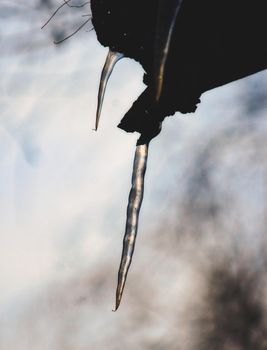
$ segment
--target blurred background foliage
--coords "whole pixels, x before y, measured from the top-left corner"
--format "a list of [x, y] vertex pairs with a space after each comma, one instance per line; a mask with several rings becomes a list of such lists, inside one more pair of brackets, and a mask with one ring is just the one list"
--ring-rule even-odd
[[[267, 99], [267, 74], [263, 72], [206, 93], [195, 115], [177, 115], [166, 120], [161, 135], [152, 142], [137, 247], [121, 307], [117, 314], [112, 312], [128, 194], [133, 153], [136, 135], [127, 135], [114, 127], [142, 89], [142, 69], [135, 63], [125, 59], [115, 71], [109, 86], [99, 133], [92, 133], [96, 103], [97, 87], [106, 51], [99, 45], [89, 21], [74, 37], [59, 45], [52, 44], [74, 32], [90, 15], [90, 6], [74, 7], [63, 6], [44, 29], [39, 29], [63, 2], [48, 0], [14, 1], [2, 0], [0, 6], [1, 87], [0, 146], [0, 211], [1, 215], [0, 282], [2, 292], [0, 299], [0, 350], [61, 349], [68, 350], [109, 349], [254, 350], [267, 348], [266, 262], [267, 174]], [[77, 6], [83, 2], [68, 3]]]

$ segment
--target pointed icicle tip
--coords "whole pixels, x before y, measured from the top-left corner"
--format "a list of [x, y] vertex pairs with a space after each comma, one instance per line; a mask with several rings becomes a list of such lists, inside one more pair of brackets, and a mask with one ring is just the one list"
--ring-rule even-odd
[[[120, 305], [124, 289], [126, 282], [128, 272], [131, 264], [134, 248], [137, 231], [137, 226], [135, 227], [131, 227], [127, 222], [126, 226], [126, 231], [124, 239], [122, 256], [118, 274], [118, 281], [116, 293], [116, 300], [114, 312], [117, 311]], [[134, 231], [130, 233], [129, 230], [134, 230]], [[130, 236], [128, 235], [132, 235], [130, 240], [129, 241]], [[129, 209], [129, 202], [128, 204], [128, 211]], [[129, 217], [127, 217], [127, 221], [128, 221]], [[130, 197], [129, 200], [130, 202]]]
[[121, 53], [112, 51], [110, 48], [104, 65], [104, 66], [102, 70], [99, 87], [98, 94], [98, 101], [96, 115], [95, 127], [95, 131], [97, 131], [99, 123], [102, 107], [106, 89], [107, 83], [114, 68], [116, 63], [125, 56]]
[[124, 280], [123, 283], [119, 283], [117, 287], [116, 296], [116, 298], [115, 309], [111, 311], [115, 312], [117, 311], [120, 305], [121, 301], [124, 288], [126, 280]]

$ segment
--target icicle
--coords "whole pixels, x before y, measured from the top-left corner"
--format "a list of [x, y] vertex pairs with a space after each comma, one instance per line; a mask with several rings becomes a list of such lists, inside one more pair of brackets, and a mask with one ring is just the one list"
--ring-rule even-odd
[[96, 115], [95, 130], [97, 130], [101, 113], [104, 97], [107, 83], [116, 63], [122, 58], [125, 56], [121, 53], [115, 52], [110, 49], [107, 56], [101, 75], [98, 94], [98, 102]]
[[126, 225], [125, 234], [123, 242], [123, 248], [121, 260], [118, 275], [118, 281], [116, 295], [116, 306], [114, 311], [116, 311], [120, 304], [124, 288], [126, 281], [127, 275], [133, 256], [137, 232], [138, 226], [139, 213], [141, 206], [143, 197], [144, 189], [144, 180], [147, 162], [148, 150], [148, 142], [147, 144], [137, 145], [136, 148], [133, 168], [132, 179], [132, 185], [129, 197], [127, 211], [127, 218]]
[[171, 0], [170, 5], [166, 7], [166, 3], [165, 0], [160, 0], [159, 3], [158, 14], [157, 27], [157, 31], [155, 47], [156, 52], [155, 53], [155, 91], [156, 95], [155, 96], [156, 102], [158, 102], [160, 98], [162, 90], [165, 70], [165, 66], [169, 51], [172, 35], [174, 28], [177, 16], [181, 6], [183, 0]]

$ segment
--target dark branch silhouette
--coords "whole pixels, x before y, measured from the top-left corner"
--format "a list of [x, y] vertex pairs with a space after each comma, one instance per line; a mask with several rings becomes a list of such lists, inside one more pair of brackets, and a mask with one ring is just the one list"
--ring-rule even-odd
[[[200, 100], [200, 96], [206, 91], [257, 72], [267, 68], [267, 49], [265, 44], [267, 28], [265, 17], [267, 5], [265, 0], [255, 0], [252, 5], [250, 0], [223, 1], [205, 0], [201, 1], [197, 0], [162, 0], [155, 1], [151, 0], [144, 1], [138, 0], [132, 2], [119, 0], [109, 1], [91, 0], [92, 20], [98, 39], [101, 44], [140, 62], [145, 71], [144, 82], [148, 87], [136, 101], [120, 123], [119, 127], [128, 132], [138, 131], [143, 137], [143, 142], [152, 138], [166, 116], [172, 115], [177, 111], [184, 113], [194, 112]], [[165, 45], [169, 46], [168, 55], [164, 57], [164, 79], [157, 76], [163, 59], [158, 58], [160, 49], [164, 51]], [[159, 100], [155, 96], [158, 85], [158, 81], [163, 81]], [[138, 17], [138, 26], [135, 25]], [[179, 13], [175, 14], [178, 7]]]

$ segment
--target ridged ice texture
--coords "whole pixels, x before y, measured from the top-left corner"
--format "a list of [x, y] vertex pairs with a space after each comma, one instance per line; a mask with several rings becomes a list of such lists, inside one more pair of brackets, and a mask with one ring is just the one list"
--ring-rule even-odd
[[128, 272], [133, 256], [138, 227], [139, 212], [141, 207], [144, 191], [144, 181], [146, 169], [148, 152], [148, 144], [144, 144], [142, 145], [137, 145], [136, 148], [133, 168], [132, 181], [132, 185], [129, 196], [127, 211], [127, 216], [125, 234], [123, 242], [123, 248], [121, 260], [118, 275], [118, 282], [116, 294], [116, 304], [115, 311], [117, 310], [120, 304], [126, 280]]

